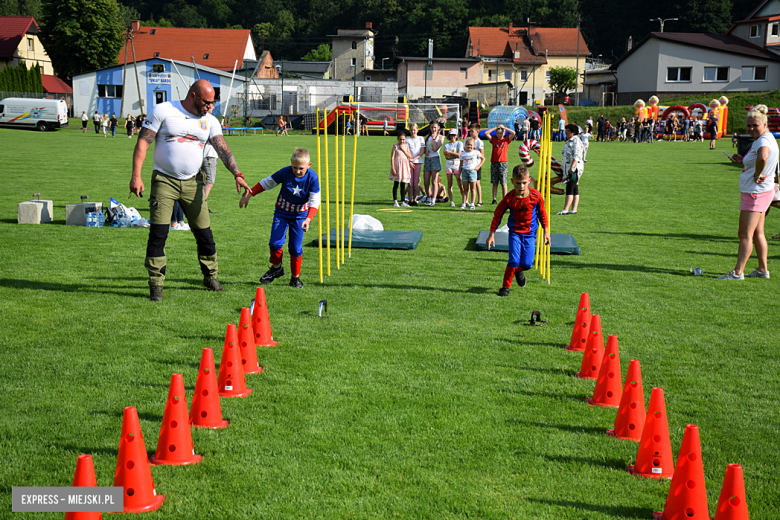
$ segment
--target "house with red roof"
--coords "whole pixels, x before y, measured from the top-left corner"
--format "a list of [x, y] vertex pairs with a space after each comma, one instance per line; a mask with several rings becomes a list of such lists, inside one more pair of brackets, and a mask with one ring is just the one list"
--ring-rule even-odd
[[39, 38], [40, 30], [33, 17], [8, 16], [0, 16], [0, 70], [8, 65], [19, 66], [22, 62], [29, 68], [40, 63], [42, 73], [52, 75], [54, 72], [51, 61]]
[[[497, 101], [507, 104], [530, 104], [534, 102], [541, 104], [546, 94], [551, 94], [548, 84], [549, 72], [550, 67], [566, 66], [582, 70], [585, 64], [585, 58], [590, 52], [580, 31], [576, 28], [543, 28], [530, 24], [526, 27], [516, 27], [509, 23], [508, 27], [469, 27], [469, 37], [466, 45], [465, 58], [480, 58], [482, 63], [482, 74], [479, 82], [475, 82], [470, 90], [480, 93], [476, 98], [487, 104], [492, 104]], [[498, 99], [491, 92], [491, 85], [496, 86], [503, 85], [504, 89], [495, 89], [500, 94]], [[507, 93], [502, 96], [501, 91]]]
[[[156, 58], [195, 63], [213, 69], [232, 72], [235, 66], [241, 69], [245, 60], [257, 61], [256, 55], [250, 30], [234, 29], [173, 28], [165, 27], [142, 27], [138, 21], [133, 21], [130, 25], [133, 45], [127, 47], [127, 61], [132, 64], [133, 58], [132, 50], [134, 46], [136, 62]], [[125, 64], [125, 49], [124, 46], [116, 60], [121, 65]]]
[[646, 99], [654, 95], [661, 99], [682, 95], [701, 94], [716, 92], [751, 92], [775, 90], [780, 83], [780, 0], [763, 0], [744, 20], [737, 22], [724, 34], [652, 32], [609, 67], [617, 79], [617, 104], [633, 104], [636, 99]]

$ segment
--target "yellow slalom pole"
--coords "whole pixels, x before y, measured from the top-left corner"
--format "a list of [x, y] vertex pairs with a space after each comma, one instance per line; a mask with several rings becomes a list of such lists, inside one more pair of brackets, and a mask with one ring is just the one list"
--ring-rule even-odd
[[335, 124], [334, 139], [335, 151], [334, 155], [335, 177], [335, 207], [336, 251], [336, 266], [337, 270], [340, 269], [340, 252], [339, 213], [339, 159], [338, 108], [337, 106], [334, 119]]
[[[357, 132], [353, 132], [353, 151], [352, 170], [351, 193], [350, 208], [349, 231], [349, 244], [348, 255], [351, 259], [352, 227], [354, 201], [355, 181], [356, 162], [357, 138]], [[357, 123], [357, 118], [355, 118], [355, 122]]]
[[[550, 212], [551, 204], [550, 200], [551, 194], [551, 185], [550, 185], [552, 173], [551, 166], [551, 156], [550, 159], [550, 166], [548, 169], [548, 175], [547, 173], [548, 181], [546, 187], [546, 196], [545, 198], [546, 210], [548, 217], [548, 230], [551, 234], [551, 225]], [[551, 242], [547, 246], [547, 281], [550, 285], [551, 261]]]
[[[544, 174], [543, 176], [544, 154], [544, 139], [542, 135], [540, 146], [538, 164], [538, 169], [537, 178], [538, 180], [537, 187], [541, 192], [543, 183]], [[534, 263], [533, 268], [541, 271], [540, 262], [540, 241], [537, 233], [536, 242], [536, 248], [534, 256]]]
[[[317, 211], [318, 221], [318, 239], [319, 261], [319, 268], [320, 282], [324, 284], [323, 271], [323, 262], [322, 239], [322, 211]], [[316, 130], [317, 152], [317, 175], [321, 176], [321, 157], [320, 138], [319, 121], [320, 109], [316, 108], [316, 117], [315, 122]]]
[[345, 208], [345, 196], [346, 174], [345, 166], [346, 148], [345, 144], [346, 126], [346, 116], [345, 113], [342, 117], [344, 131], [342, 133], [342, 156], [341, 154], [342, 161], [341, 165], [342, 169], [341, 174], [342, 183], [341, 200], [341, 242], [342, 246], [341, 251], [341, 263], [345, 264]]
[[328, 143], [327, 127], [328, 123], [328, 116], [327, 109], [324, 109], [323, 126], [323, 133], [325, 165], [325, 180], [326, 202], [326, 227], [327, 261], [327, 275], [331, 276], [331, 254], [330, 211], [329, 186], [329, 166]]

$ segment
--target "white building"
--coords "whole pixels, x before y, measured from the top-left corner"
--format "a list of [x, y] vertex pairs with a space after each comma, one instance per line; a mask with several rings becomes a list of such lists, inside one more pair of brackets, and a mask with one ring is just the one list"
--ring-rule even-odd
[[234, 78], [231, 73], [200, 65], [196, 68], [192, 63], [160, 58], [153, 58], [139, 61], [135, 66], [131, 63], [127, 65], [126, 76], [123, 81], [125, 66], [119, 65], [101, 70], [84, 73], [73, 77], [74, 113], [78, 114], [84, 111], [88, 114], [99, 113], [115, 114], [118, 118], [125, 117], [128, 113], [133, 115], [148, 114], [152, 106], [168, 101], [181, 100], [185, 98], [190, 87], [197, 79], [204, 79], [210, 82], [215, 91], [215, 99], [219, 100], [215, 106], [213, 114], [218, 117], [223, 116], [223, 108], [237, 103], [239, 93], [243, 93], [245, 79], [237, 73]]

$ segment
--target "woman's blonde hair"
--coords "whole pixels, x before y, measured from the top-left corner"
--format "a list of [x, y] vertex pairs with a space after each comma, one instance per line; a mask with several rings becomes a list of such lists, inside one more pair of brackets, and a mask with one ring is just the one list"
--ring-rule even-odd
[[749, 110], [746, 117], [746, 121], [751, 118], [755, 118], [761, 121], [764, 126], [768, 125], [767, 124], [767, 120], [768, 106], [761, 104], [755, 106]]

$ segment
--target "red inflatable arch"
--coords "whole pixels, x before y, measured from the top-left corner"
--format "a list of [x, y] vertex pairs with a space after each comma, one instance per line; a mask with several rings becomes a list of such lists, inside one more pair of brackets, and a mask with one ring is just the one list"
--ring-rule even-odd
[[688, 109], [682, 106], [678, 105], [674, 105], [667, 108], [663, 113], [661, 119], [663, 120], [667, 120], [669, 116], [673, 113], [683, 113], [686, 117], [690, 117], [690, 113]]

